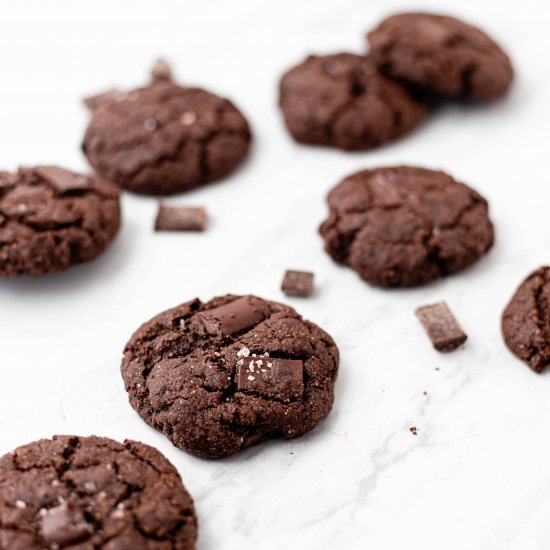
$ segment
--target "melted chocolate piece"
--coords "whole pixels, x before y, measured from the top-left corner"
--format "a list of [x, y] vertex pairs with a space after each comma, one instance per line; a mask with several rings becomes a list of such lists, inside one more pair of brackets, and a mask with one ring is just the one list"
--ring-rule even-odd
[[262, 301], [254, 297], [249, 296], [245, 296], [222, 306], [196, 314], [193, 318], [191, 322], [199, 333], [214, 336], [228, 335], [233, 336], [246, 330], [253, 327], [265, 319], [269, 312]]
[[40, 528], [41, 535], [45, 543], [49, 545], [61, 545], [63, 546], [80, 541], [84, 538], [89, 537], [93, 531], [92, 526], [86, 522], [81, 510], [74, 503], [65, 501], [58, 506], [49, 510], [45, 510], [41, 513]]
[[303, 394], [303, 362], [299, 360], [249, 356], [237, 360], [237, 386], [239, 391], [250, 392], [255, 392], [263, 396], [274, 398], [284, 401], [301, 398]]
[[39, 166], [34, 168], [34, 172], [49, 183], [54, 186], [57, 191], [61, 193], [76, 190], [87, 190], [93, 188], [93, 183], [88, 177], [74, 173], [61, 167], [53, 166]]

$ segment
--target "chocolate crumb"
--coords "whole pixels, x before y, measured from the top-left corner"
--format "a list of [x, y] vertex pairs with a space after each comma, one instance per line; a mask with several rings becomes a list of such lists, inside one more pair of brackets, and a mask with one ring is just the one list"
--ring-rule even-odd
[[410, 431], [412, 435], [419, 435], [417, 434], [417, 430], [416, 426], [413, 426], [409, 428]]

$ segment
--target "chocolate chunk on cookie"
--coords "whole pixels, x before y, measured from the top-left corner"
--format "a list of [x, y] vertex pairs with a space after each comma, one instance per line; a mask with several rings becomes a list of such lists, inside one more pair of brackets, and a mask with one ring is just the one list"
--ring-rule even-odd
[[80, 263], [92, 260], [105, 250], [118, 231], [120, 220], [119, 196], [117, 188], [103, 181], [97, 176], [84, 176], [56, 166], [41, 166], [32, 168], [20, 168], [17, 173], [0, 172], [0, 276], [37, 275], [63, 270]]
[[387, 18], [375, 29], [368, 34], [369, 54], [375, 59], [382, 71], [390, 76], [413, 84], [426, 90], [453, 97], [461, 97], [473, 100], [488, 100], [496, 98], [506, 93], [513, 81], [513, 70], [510, 60], [503, 50], [492, 39], [479, 29], [455, 18], [425, 13], [402, 13]]
[[280, 85], [280, 104], [287, 127], [297, 142], [328, 145], [347, 150], [362, 150], [374, 147], [401, 136], [412, 129], [422, 118], [426, 109], [425, 103], [404, 86], [383, 76], [378, 70], [374, 62], [368, 58], [346, 53], [332, 55], [308, 57], [305, 61], [291, 69], [282, 77]]
[[406, 166], [362, 170], [344, 179], [328, 195], [330, 214], [319, 230], [325, 241], [325, 249], [336, 262], [351, 266], [366, 282], [383, 287], [406, 287], [424, 284], [443, 276], [462, 270], [477, 261], [492, 246], [494, 239], [493, 226], [488, 216], [488, 202], [474, 190], [442, 172]]
[[56, 436], [22, 446], [0, 458], [0, 548], [14, 550], [58, 550], [66, 548], [118, 550], [174, 548], [185, 550], [194, 550], [197, 534], [197, 522], [192, 499], [186, 490], [177, 471], [159, 451], [142, 443], [127, 440], [122, 444], [103, 437]]
[[535, 372], [540, 373], [550, 362], [550, 267], [544, 266], [529, 275], [516, 291], [503, 313], [501, 326], [504, 339], [507, 346], [516, 356], [528, 364]]
[[126, 346], [121, 371], [131, 404], [146, 422], [166, 434], [173, 444], [195, 455], [208, 458], [225, 457], [266, 438], [291, 438], [302, 435], [315, 427], [331, 410], [338, 367], [338, 350], [331, 337], [313, 323], [305, 320], [290, 307], [252, 296], [236, 296], [226, 295], [204, 303], [197, 299], [160, 314], [138, 329]]
[[83, 150], [92, 166], [105, 178], [133, 192], [154, 195], [167, 195], [183, 191], [222, 178], [232, 172], [248, 153], [251, 137], [248, 123], [241, 113], [230, 101], [198, 88], [180, 86], [172, 81], [165, 65], [154, 67], [152, 84], [123, 94], [117, 93], [94, 102], [95, 107], [83, 141]]

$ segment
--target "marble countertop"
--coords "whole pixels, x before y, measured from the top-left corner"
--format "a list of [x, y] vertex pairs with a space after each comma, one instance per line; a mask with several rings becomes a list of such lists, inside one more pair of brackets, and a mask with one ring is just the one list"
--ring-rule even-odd
[[[250, 118], [256, 138], [250, 161], [231, 178], [168, 202], [207, 206], [212, 222], [204, 234], [153, 234], [156, 203], [153, 199], [124, 195], [122, 231], [109, 251], [96, 262], [41, 279], [0, 281], [0, 328], [2, 391], [0, 402], [0, 453], [54, 432], [139, 439], [160, 449], [177, 467], [196, 502], [200, 523], [198, 550], [353, 549], [539, 550], [550, 548], [550, 459], [550, 372], [537, 376], [505, 349], [499, 330], [501, 310], [523, 277], [550, 258], [549, 94], [550, 90], [548, 4], [540, 0], [465, 3], [456, 0], [412, 2], [350, 0], [162, 2], [91, 3], [59, 2], [5, 3], [0, 9], [3, 83], [0, 89], [0, 168], [13, 169], [19, 164], [57, 163], [79, 170], [87, 167], [78, 147], [88, 118], [78, 98], [114, 85], [130, 87], [145, 81], [150, 64], [159, 54], [169, 58], [180, 80], [206, 87], [232, 98]], [[341, 350], [341, 367], [333, 412], [316, 430], [297, 440], [268, 442], [223, 461], [203, 461], [178, 450], [141, 420], [128, 404], [119, 371], [122, 348], [134, 329], [157, 312], [199, 295], [203, 299], [227, 292], [251, 293], [288, 303], [332, 334]], [[447, 105], [440, 108], [412, 136], [372, 152], [353, 154], [295, 145], [285, 133], [276, 104], [276, 81], [283, 70], [309, 53], [363, 49], [363, 33], [392, 10], [420, 8], [459, 15], [486, 28], [509, 49], [517, 70], [517, 83], [507, 100], [488, 106]], [[324, 252], [316, 229], [326, 214], [325, 193], [342, 177], [361, 168], [401, 163], [442, 168], [489, 198], [497, 243], [489, 254], [468, 271], [419, 289], [386, 291], [367, 286], [350, 270], [335, 265]], [[416, 306], [446, 299], [470, 337], [465, 347], [449, 355], [435, 353], [413, 313]], [[286, 267], [315, 271], [318, 291], [310, 300], [288, 299], [278, 289]]]

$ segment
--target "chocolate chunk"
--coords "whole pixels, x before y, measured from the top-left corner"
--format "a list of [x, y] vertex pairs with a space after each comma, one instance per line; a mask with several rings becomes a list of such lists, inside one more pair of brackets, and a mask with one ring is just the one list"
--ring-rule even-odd
[[82, 539], [88, 537], [93, 531], [91, 525], [87, 523], [78, 507], [78, 506], [65, 502], [52, 509], [43, 511], [41, 515], [40, 528], [41, 535], [45, 543], [49, 545], [66, 545], [77, 542]]
[[267, 397], [288, 401], [293, 398], [298, 400], [303, 394], [303, 362], [299, 360], [272, 358], [262, 356], [256, 357], [250, 356], [238, 359], [237, 364], [237, 386], [239, 391], [254, 392]]
[[93, 183], [90, 178], [83, 175], [76, 174], [63, 168], [55, 166], [39, 166], [34, 168], [34, 172], [38, 174], [42, 178], [55, 187], [57, 191], [61, 193], [76, 190], [87, 190], [93, 188]]
[[442, 352], [449, 352], [454, 350], [464, 343], [467, 337], [445, 302], [440, 302], [435, 304], [421, 307], [416, 310], [416, 314], [421, 322], [435, 349]]
[[169, 64], [166, 60], [162, 59], [158, 59], [155, 63], [151, 71], [151, 77], [153, 81], [162, 80], [172, 80], [172, 73], [171, 68]]
[[307, 297], [313, 293], [313, 288], [314, 274], [310, 272], [287, 270], [284, 277], [281, 288], [285, 294], [294, 296]]
[[192, 326], [196, 328], [199, 333], [213, 336], [224, 335], [232, 336], [242, 332], [253, 327], [265, 319], [269, 312], [262, 301], [253, 297], [243, 297], [219, 307], [196, 314], [191, 321]]
[[155, 224], [155, 231], [204, 231], [207, 217], [205, 209], [201, 207], [194, 208], [186, 207], [175, 207], [159, 204], [159, 207]]

